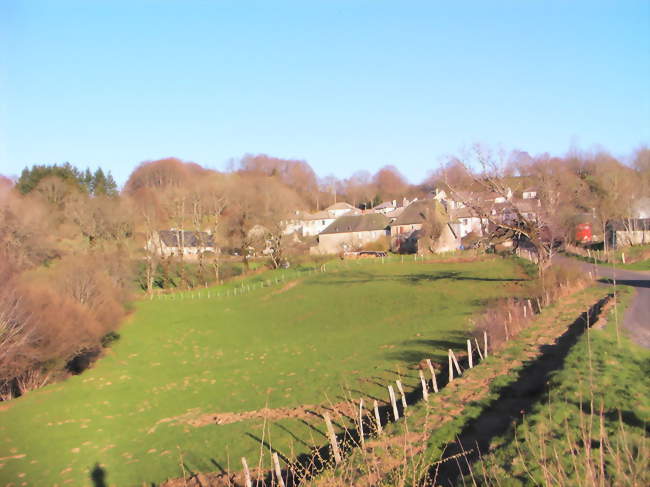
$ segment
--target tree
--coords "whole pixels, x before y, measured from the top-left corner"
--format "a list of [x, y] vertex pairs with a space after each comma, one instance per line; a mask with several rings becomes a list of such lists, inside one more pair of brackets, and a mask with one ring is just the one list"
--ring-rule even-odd
[[199, 178], [209, 173], [209, 171], [194, 163], [188, 162], [184, 162], [176, 158], [167, 158], [153, 161], [146, 161], [137, 166], [128, 179], [125, 185], [124, 190], [126, 194], [131, 194], [142, 188], [150, 188], [159, 190], [174, 187], [172, 188], [186, 187]]
[[26, 168], [22, 171], [21, 175], [16, 183], [16, 187], [20, 193], [25, 194], [29, 193], [38, 187], [42, 180], [56, 178], [67, 182], [70, 186], [74, 186], [78, 189], [83, 189], [83, 174], [78, 169], [66, 162], [64, 165], [35, 165], [30, 169]]
[[234, 168], [236, 172], [244, 174], [251, 174], [264, 175], [278, 178], [283, 183], [294, 190], [311, 208], [319, 206], [318, 195], [318, 184], [316, 174], [307, 162], [302, 160], [285, 159], [273, 157], [265, 154], [254, 155], [248, 154], [236, 163]]
[[249, 264], [249, 254], [256, 244], [264, 250], [268, 248], [273, 267], [278, 267], [281, 263], [287, 237], [283, 234], [284, 223], [303, 203], [297, 193], [276, 178], [267, 176], [234, 174], [228, 181], [228, 208], [225, 214], [228, 220], [228, 237], [233, 245], [238, 248], [246, 268]]
[[373, 178], [373, 183], [376, 188], [379, 198], [384, 200], [402, 198], [409, 188], [409, 186], [406, 180], [401, 174], [397, 168], [393, 166], [385, 166], [376, 173]]
[[[505, 220], [500, 214], [493, 212], [494, 196], [509, 199], [509, 189], [505, 183], [502, 171], [505, 159], [503, 153], [496, 154], [488, 148], [475, 144], [468, 153], [464, 155], [463, 159], [455, 158], [453, 162], [454, 167], [460, 163], [478, 191], [462, 191], [456, 188], [452, 184], [448, 184], [453, 197], [457, 200], [461, 201], [474, 212], [476, 216], [489, 222], [490, 227], [487, 239], [492, 244], [510, 240], [517, 246], [521, 242], [525, 242], [533, 247], [537, 256], [539, 273], [543, 275], [544, 271], [550, 264], [554, 249], [554, 240], [548, 236], [548, 224], [543, 215], [529, 216], [515, 204], [511, 204], [509, 209], [513, 214], [511, 218]], [[470, 170], [472, 166], [480, 168], [479, 172], [475, 173]], [[493, 196], [490, 200], [485, 198], [483, 192]]]

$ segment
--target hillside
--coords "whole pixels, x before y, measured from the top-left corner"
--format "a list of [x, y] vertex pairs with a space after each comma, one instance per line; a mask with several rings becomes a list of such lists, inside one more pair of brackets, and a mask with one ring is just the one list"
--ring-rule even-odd
[[[468, 319], [489, 299], [518, 292], [526, 277], [515, 262], [496, 258], [472, 263], [432, 263], [391, 261], [335, 262], [323, 272], [293, 270], [259, 275], [236, 284], [256, 288], [233, 297], [234, 284], [187, 294], [138, 302], [135, 311], [110, 353], [84, 374], [34, 392], [0, 407], [0, 477], [6, 485], [91, 485], [91, 471], [100, 472], [107, 485], [129, 485], [160, 481], [189, 472], [239, 470], [239, 457], [244, 456], [255, 466], [262, 442], [293, 458], [324, 442], [321, 418], [309, 414], [312, 406], [340, 403], [353, 394], [385, 399], [384, 385], [425, 357], [440, 358], [448, 347], [462, 347], [469, 327]], [[411, 372], [404, 381], [406, 390], [416, 386]], [[274, 420], [271, 427], [264, 420], [270, 415]], [[269, 287], [257, 288], [263, 280]]]

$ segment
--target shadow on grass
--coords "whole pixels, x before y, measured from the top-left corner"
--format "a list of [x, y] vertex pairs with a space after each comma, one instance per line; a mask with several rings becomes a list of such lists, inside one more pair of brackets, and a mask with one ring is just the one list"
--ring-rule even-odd
[[457, 331], [445, 333], [445, 338], [441, 339], [417, 339], [400, 342], [400, 346], [408, 349], [387, 352], [385, 356], [388, 360], [402, 361], [413, 364], [417, 363], [428, 358], [436, 362], [445, 362], [447, 358], [447, 349], [463, 349], [466, 343], [467, 335]]
[[520, 278], [498, 278], [480, 277], [468, 275], [462, 272], [452, 271], [444, 271], [442, 272], [424, 273], [400, 275], [401, 274], [391, 275], [384, 275], [368, 273], [355, 273], [348, 278], [340, 279], [329, 279], [312, 282], [305, 284], [312, 285], [329, 285], [356, 284], [361, 284], [380, 281], [393, 281], [417, 284], [424, 282], [433, 282], [441, 280], [466, 281], [491, 282], [521, 282], [527, 280]]
[[106, 480], [107, 474], [105, 469], [100, 466], [99, 463], [96, 463], [90, 473], [90, 478], [93, 484], [93, 487], [107, 487]]
[[[487, 452], [493, 439], [503, 435], [516, 426], [541, 397], [552, 373], [562, 368], [567, 356], [587, 327], [595, 322], [603, 306], [610, 299], [610, 295], [592, 306], [588, 312], [583, 312], [557, 340], [554, 344], [541, 346], [541, 355], [536, 359], [526, 364], [519, 372], [515, 381], [503, 387], [497, 392], [498, 396], [488, 405], [483, 410], [479, 416], [467, 423], [456, 439], [444, 445], [445, 458], [441, 464], [431, 467], [424, 485], [437, 485], [452, 486], [462, 482], [461, 477], [470, 474], [473, 463], [480, 459], [481, 454]], [[453, 458], [457, 461], [444, 461]]]

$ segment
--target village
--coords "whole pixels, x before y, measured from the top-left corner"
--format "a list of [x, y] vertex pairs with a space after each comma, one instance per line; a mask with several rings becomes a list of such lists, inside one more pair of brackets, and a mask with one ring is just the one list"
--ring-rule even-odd
[[395, 1], [0, 0], [0, 487], [650, 487], [650, 1]]
[[[516, 225], [521, 217], [543, 229], [548, 216], [535, 188], [530, 187], [517, 192], [508, 187], [501, 193], [434, 190], [424, 198], [385, 201], [370, 209], [360, 209], [346, 202], [336, 202], [322, 210], [314, 212], [296, 210], [294, 215], [281, 221], [282, 233], [285, 238], [311, 243], [309, 255], [329, 255], [352, 256], [363, 252], [365, 256], [384, 255], [388, 251], [399, 254], [441, 253], [474, 248], [487, 240], [499, 225]], [[588, 215], [576, 215], [574, 232], [565, 241], [558, 239], [551, 245], [578, 245], [585, 248], [597, 243], [613, 249], [650, 243], [650, 219], [645, 209], [628, 218], [608, 221], [603, 233]], [[195, 260], [203, 252], [220, 252], [210, 232], [173, 229], [159, 231], [156, 238], [148, 240], [146, 248], [164, 257], [184, 257]], [[263, 243], [258, 248], [248, 247], [250, 257], [272, 255], [274, 241], [263, 238], [269, 231], [261, 225], [257, 225], [249, 231]], [[496, 242], [501, 250], [522, 248], [530, 251], [531, 247], [525, 236], [515, 232], [510, 238], [501, 238]], [[549, 240], [553, 238], [548, 231], [545, 238]]]

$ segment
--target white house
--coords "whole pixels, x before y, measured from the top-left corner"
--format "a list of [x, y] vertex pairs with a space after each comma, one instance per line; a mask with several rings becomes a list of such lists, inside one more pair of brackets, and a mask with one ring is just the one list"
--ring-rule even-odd
[[204, 252], [215, 252], [215, 246], [213, 238], [211, 234], [207, 232], [187, 231], [176, 229], [161, 230], [147, 240], [146, 245], [147, 250], [158, 254], [164, 257], [175, 256], [182, 256], [191, 258], [195, 258], [200, 254]]
[[340, 202], [332, 205], [324, 210], [313, 213], [297, 211], [295, 218], [285, 222], [284, 234], [297, 233], [302, 236], [314, 236], [319, 234], [335, 221], [339, 217], [346, 214], [361, 214], [360, 210], [349, 204], [344, 202]]

